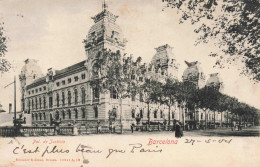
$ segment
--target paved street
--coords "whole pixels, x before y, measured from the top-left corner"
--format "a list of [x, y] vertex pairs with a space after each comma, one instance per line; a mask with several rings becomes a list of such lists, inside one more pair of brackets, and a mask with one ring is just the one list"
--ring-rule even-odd
[[[241, 130], [243, 131], [236, 131], [238, 130], [232, 131], [231, 128], [219, 128], [215, 129], [199, 130], [184, 131], [184, 136], [220, 136], [218, 137], [225, 136], [239, 136], [243, 137], [256, 136], [260, 136], [260, 126], [256, 126], [252, 127], [248, 127]], [[159, 132], [155, 131], [156, 132], [134, 132], [134, 135], [154, 135], [174, 133], [175, 132], [163, 131]], [[130, 133], [132, 132], [128, 131], [123, 133], [126, 135], [132, 134]], [[102, 135], [101, 133], [100, 135]]]

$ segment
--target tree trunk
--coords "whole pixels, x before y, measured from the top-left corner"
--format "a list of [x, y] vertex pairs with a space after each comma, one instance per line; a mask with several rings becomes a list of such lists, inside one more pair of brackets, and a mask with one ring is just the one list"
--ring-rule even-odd
[[148, 125], [150, 128], [150, 115], [149, 102], [147, 103], [148, 107]]
[[168, 129], [170, 132], [170, 113], [171, 109], [169, 104], [168, 108], [169, 108], [168, 121]]
[[216, 123], [215, 120], [216, 122], [215, 115], [215, 109], [214, 111], [214, 128], [216, 127]]
[[220, 127], [222, 127], [222, 115], [223, 117], [222, 113], [223, 113], [221, 110], [221, 118], [220, 123]]
[[123, 129], [122, 120], [122, 96], [121, 94], [119, 99], [120, 101], [120, 119], [121, 131], [121, 135], [123, 133]]
[[205, 129], [207, 129], [207, 110], [205, 108]]

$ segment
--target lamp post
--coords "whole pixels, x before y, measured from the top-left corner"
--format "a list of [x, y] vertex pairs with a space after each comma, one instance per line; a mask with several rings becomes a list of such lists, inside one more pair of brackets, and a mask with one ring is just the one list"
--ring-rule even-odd
[[16, 76], [14, 76], [14, 82], [13, 82], [9, 84], [4, 87], [5, 88], [13, 84], [14, 84], [14, 115], [13, 122], [15, 129], [16, 127], [18, 132], [19, 131], [21, 127], [21, 125], [26, 123], [26, 118], [24, 118], [26, 117], [22, 118], [22, 112], [21, 115], [20, 115], [18, 120], [16, 117]]

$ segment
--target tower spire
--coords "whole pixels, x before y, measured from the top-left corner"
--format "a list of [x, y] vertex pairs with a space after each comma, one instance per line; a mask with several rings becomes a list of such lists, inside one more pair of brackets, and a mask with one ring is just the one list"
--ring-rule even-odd
[[106, 10], [108, 6], [107, 5], [106, 0], [103, 0], [102, 5], [102, 11], [105, 11]]

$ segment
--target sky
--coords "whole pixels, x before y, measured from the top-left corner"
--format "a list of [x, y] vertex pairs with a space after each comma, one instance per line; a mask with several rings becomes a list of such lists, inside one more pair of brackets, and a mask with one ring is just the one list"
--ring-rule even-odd
[[[13, 102], [13, 87], [4, 88], [4, 86], [12, 82], [15, 75], [19, 81], [18, 76], [27, 58], [36, 59], [44, 74], [46, 74], [48, 68], [52, 68], [58, 70], [74, 64], [87, 58], [82, 41], [85, 39], [89, 29], [94, 23], [91, 18], [102, 10], [102, 0], [46, 0], [42, 1], [38, 0], [21, 0], [17, 1], [11, 0], [0, 0], [0, 20], [4, 21], [5, 35], [9, 37], [8, 46], [8, 51], [5, 56], [13, 65], [13, 69], [7, 73], [0, 75], [0, 102], [5, 110], [8, 111], [8, 104]], [[193, 28], [189, 23], [179, 24], [179, 17], [174, 9], [168, 9], [161, 11], [164, 5], [161, 0], [111, 0], [107, 2], [108, 4], [108, 10], [119, 16], [116, 23], [120, 26], [127, 41], [126, 52], [136, 57], [141, 56], [144, 63], [149, 63], [155, 53], [155, 48], [162, 45], [167, 44], [173, 47], [173, 52], [177, 61], [180, 64], [178, 76], [180, 80], [184, 70], [187, 67], [184, 61], [199, 61], [208, 79], [210, 73], [219, 72], [224, 84], [224, 93], [237, 97], [240, 101], [245, 102], [260, 109], [259, 97], [260, 91], [260, 83], [256, 84], [245, 77], [239, 75], [240, 71], [238, 66], [232, 66], [228, 69], [223, 69], [213, 68], [215, 59], [207, 55], [211, 52], [220, 51], [212, 44], [194, 46], [197, 35], [193, 32]], [[20, 111], [20, 103], [19, 82], [17, 88], [17, 110]]]

